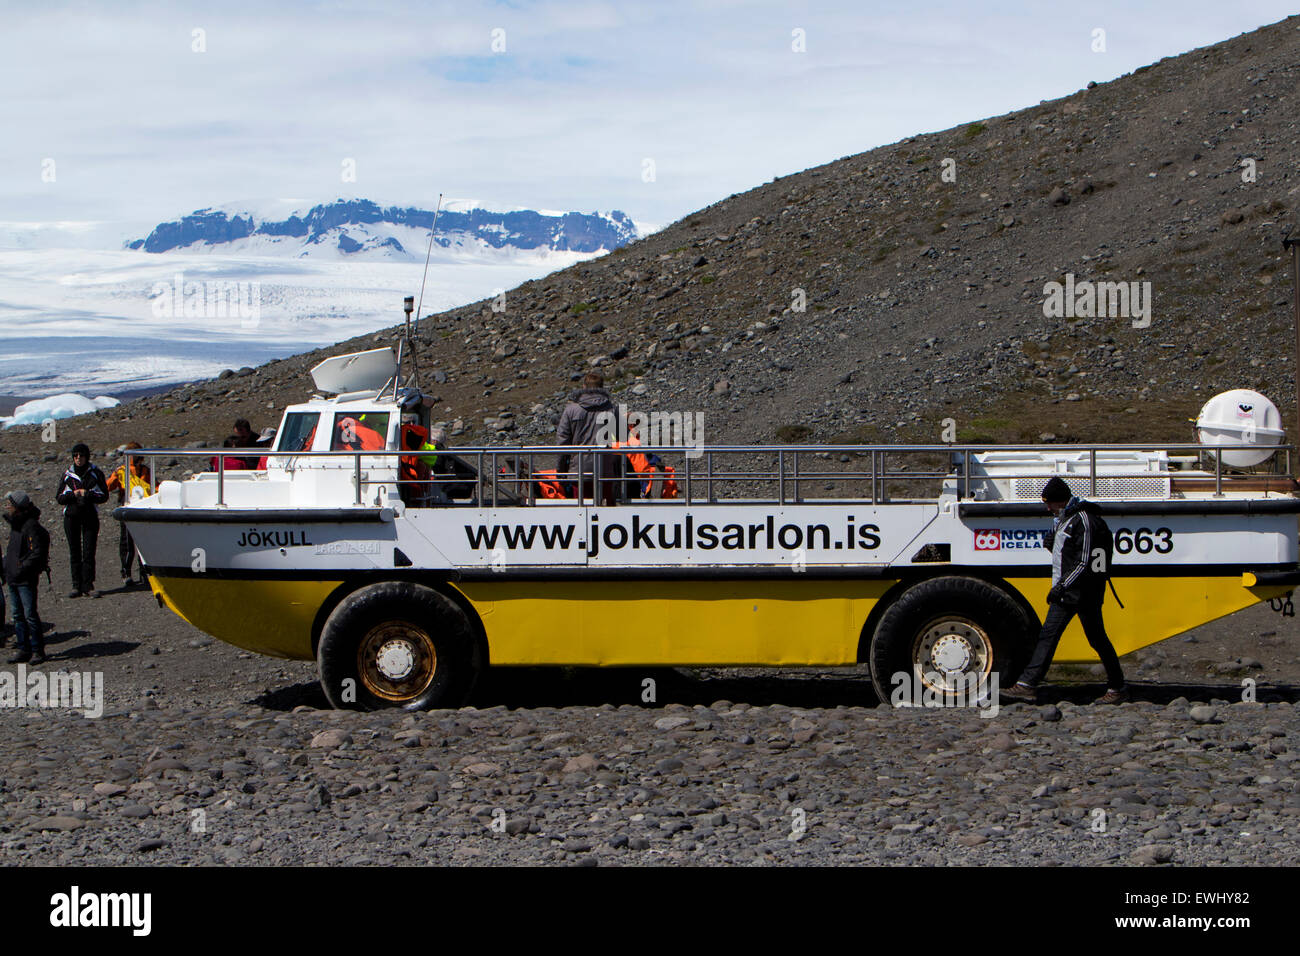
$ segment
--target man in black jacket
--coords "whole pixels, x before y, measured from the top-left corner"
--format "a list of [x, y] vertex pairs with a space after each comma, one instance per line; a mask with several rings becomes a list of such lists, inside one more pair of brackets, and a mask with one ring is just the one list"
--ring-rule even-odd
[[4, 517], [11, 529], [3, 561], [4, 579], [7, 584], [16, 634], [18, 654], [8, 660], [10, 664], [25, 663], [40, 664], [45, 662], [42, 625], [39, 616], [37, 604], [39, 576], [47, 561], [46, 541], [47, 536], [39, 526], [40, 511], [23, 491], [13, 491], [6, 496]]
[[1115, 704], [1126, 702], [1129, 696], [1117, 655], [1104, 629], [1102, 609], [1108, 569], [1101, 566], [1110, 555], [1097, 553], [1104, 522], [1096, 505], [1072, 495], [1067, 484], [1060, 477], [1052, 477], [1043, 490], [1042, 498], [1056, 518], [1044, 544], [1052, 550], [1052, 585], [1048, 595], [1049, 609], [1030, 661], [1015, 685], [1000, 695], [1010, 701], [1034, 702], [1037, 698], [1037, 688], [1047, 671], [1063, 632], [1074, 616], [1078, 615], [1088, 641], [1101, 660], [1107, 676], [1107, 692], [1096, 703]]
[[[243, 418], [235, 420], [233, 435], [235, 442], [229, 447], [244, 448], [252, 448], [261, 447], [261, 440], [257, 434], [252, 431], [249, 421]], [[261, 456], [252, 456], [243, 458], [246, 468], [250, 470], [256, 470]]]
[[106, 479], [98, 467], [90, 463], [90, 453], [87, 444], [79, 443], [72, 448], [73, 464], [62, 476], [55, 499], [64, 506], [64, 530], [68, 541], [73, 589], [68, 596], [74, 598], [84, 595], [98, 598], [100, 594], [94, 584], [96, 573], [95, 564], [99, 524], [97, 506], [108, 500]]

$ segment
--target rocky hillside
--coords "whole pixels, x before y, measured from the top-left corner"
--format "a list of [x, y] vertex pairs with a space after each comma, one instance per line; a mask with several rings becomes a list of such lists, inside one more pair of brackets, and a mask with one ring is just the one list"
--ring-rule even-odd
[[[504, 313], [487, 301], [428, 317], [420, 325], [422, 384], [436, 393], [459, 442], [547, 441], [563, 397], [583, 370], [601, 368], [621, 401], [640, 409], [704, 410], [708, 441], [843, 440], [937, 440], [943, 417], [954, 417], [963, 440], [1184, 438], [1204, 398], [1230, 387], [1257, 387], [1294, 420], [1290, 267], [1280, 241], [1299, 201], [1300, 18], [1294, 18], [1023, 110], [908, 139], [738, 193], [615, 252], [508, 291]], [[311, 386], [305, 370], [326, 355], [396, 341], [390, 332], [171, 391], [97, 416], [98, 448], [134, 438], [146, 443], [220, 439], [238, 412], [265, 426]], [[1139, 329], [1126, 317], [1044, 316], [1045, 283], [1078, 280], [1151, 284], [1150, 325]], [[35, 429], [13, 430], [4, 443], [36, 442]]]

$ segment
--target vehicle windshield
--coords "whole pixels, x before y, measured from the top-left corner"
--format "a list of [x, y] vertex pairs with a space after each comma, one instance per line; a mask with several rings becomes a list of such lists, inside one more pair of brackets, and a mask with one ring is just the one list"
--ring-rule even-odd
[[290, 452], [310, 450], [314, 437], [320, 414], [315, 412], [307, 413], [289, 413], [280, 432], [276, 450]]

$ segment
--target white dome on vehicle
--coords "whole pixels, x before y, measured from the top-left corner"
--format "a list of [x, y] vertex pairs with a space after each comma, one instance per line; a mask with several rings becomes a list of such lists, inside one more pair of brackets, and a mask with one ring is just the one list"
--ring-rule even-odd
[[1272, 402], [1260, 393], [1246, 389], [1237, 389], [1220, 393], [1209, 400], [1200, 411], [1196, 423], [1199, 442], [1209, 445], [1234, 445], [1241, 449], [1223, 450], [1223, 465], [1239, 468], [1254, 466], [1267, 461], [1274, 453], [1273, 447], [1282, 441], [1284, 434], [1280, 414]]

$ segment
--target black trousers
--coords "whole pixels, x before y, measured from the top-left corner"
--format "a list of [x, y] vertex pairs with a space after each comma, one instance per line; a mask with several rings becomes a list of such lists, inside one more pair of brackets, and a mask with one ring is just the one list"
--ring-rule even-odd
[[120, 532], [119, 551], [121, 567], [121, 572], [123, 579], [131, 579], [133, 566], [136, 560], [136, 553], [132, 536], [124, 522], [120, 522]]
[[99, 518], [95, 511], [88, 509], [80, 513], [69, 512], [64, 515], [64, 528], [69, 550], [71, 576], [73, 589], [78, 591], [87, 592], [94, 589], [96, 570], [95, 564], [99, 527]]
[[1064, 630], [1077, 612], [1090, 646], [1096, 651], [1106, 671], [1108, 689], [1118, 689], [1124, 687], [1124, 679], [1117, 655], [1104, 629], [1102, 610], [1104, 592], [1097, 592], [1095, 596], [1087, 594], [1076, 608], [1054, 603], [1050, 607], [1029, 663], [1018, 681], [1034, 687], [1044, 678]]

